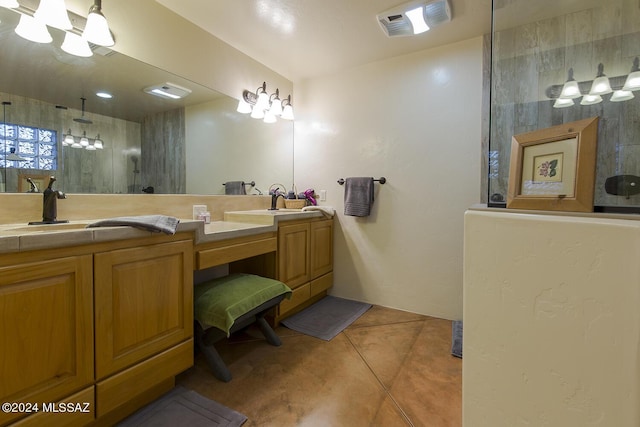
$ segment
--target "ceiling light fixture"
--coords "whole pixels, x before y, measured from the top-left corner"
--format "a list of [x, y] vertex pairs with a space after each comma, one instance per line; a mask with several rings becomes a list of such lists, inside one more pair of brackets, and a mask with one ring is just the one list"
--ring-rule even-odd
[[427, 31], [430, 29], [425, 20], [424, 13], [424, 6], [419, 7], [411, 10], [406, 11], [405, 13], [411, 23], [413, 31], [413, 34], [419, 34]]
[[113, 46], [115, 42], [112, 36], [106, 19], [102, 12], [101, 0], [94, 0], [94, 4], [90, 7], [85, 28], [82, 34], [82, 37], [89, 42], [102, 46], [108, 47]]
[[294, 120], [293, 109], [291, 103], [291, 94], [283, 100], [279, 98], [279, 89], [269, 96], [266, 89], [266, 82], [257, 88], [256, 93], [244, 90], [236, 111], [243, 114], [250, 114], [251, 118], [263, 119], [265, 123], [275, 123], [278, 117], [288, 120]]
[[145, 92], [153, 95], [165, 98], [172, 99], [179, 99], [183, 98], [187, 96], [192, 92], [190, 89], [182, 87], [172, 83], [166, 82], [166, 83], [150, 86], [144, 89]]
[[448, 0], [432, 0], [419, 2], [412, 1], [378, 14], [377, 19], [381, 28], [388, 37], [405, 36], [409, 36], [422, 33], [443, 23], [451, 21], [451, 8]]

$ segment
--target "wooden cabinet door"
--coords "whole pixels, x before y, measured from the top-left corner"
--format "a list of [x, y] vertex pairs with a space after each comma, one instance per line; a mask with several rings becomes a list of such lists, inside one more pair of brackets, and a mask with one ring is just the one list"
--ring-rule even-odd
[[333, 220], [325, 220], [311, 223], [311, 279], [317, 278], [333, 270]]
[[310, 277], [310, 227], [308, 223], [298, 223], [279, 227], [278, 236], [278, 279], [286, 284], [291, 288], [295, 288], [309, 281]]
[[[56, 402], [93, 383], [93, 320], [92, 259], [91, 254], [23, 264], [0, 268], [0, 402], [39, 402]], [[0, 426], [25, 414], [0, 412]]]
[[101, 379], [171, 347], [191, 337], [193, 333], [193, 250], [191, 241], [187, 240], [118, 250], [94, 254], [95, 280], [95, 322], [96, 380]]

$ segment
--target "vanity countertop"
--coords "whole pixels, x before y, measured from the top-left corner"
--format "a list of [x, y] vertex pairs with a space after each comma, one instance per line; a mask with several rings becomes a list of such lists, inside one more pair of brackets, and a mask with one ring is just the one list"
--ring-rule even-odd
[[[151, 236], [157, 233], [126, 226], [86, 228], [88, 224], [98, 221], [98, 219], [71, 222], [52, 225], [0, 224], [0, 254], [4, 253], [88, 244], [110, 241]], [[193, 232], [195, 236], [195, 244], [199, 244], [276, 231], [279, 222], [288, 220], [309, 218], [322, 216], [321, 212], [280, 209], [275, 211], [266, 210], [259, 210], [226, 212], [224, 221], [214, 221], [208, 224], [198, 220], [180, 219], [176, 232]]]

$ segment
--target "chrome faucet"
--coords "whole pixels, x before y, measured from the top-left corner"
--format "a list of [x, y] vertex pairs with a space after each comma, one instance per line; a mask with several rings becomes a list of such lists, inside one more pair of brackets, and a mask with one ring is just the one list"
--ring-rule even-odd
[[66, 195], [62, 192], [57, 190], [53, 190], [52, 186], [56, 179], [54, 176], [51, 176], [49, 182], [48, 187], [43, 192], [43, 223], [68, 222], [66, 221], [56, 221], [57, 213], [57, 199], [65, 199]]
[[279, 192], [279, 188], [276, 188], [271, 194], [271, 206], [269, 210], [278, 210], [277, 205], [277, 201], [278, 197], [282, 197], [284, 200], [285, 196], [283, 193]]
[[26, 179], [27, 181], [30, 185], [30, 190], [27, 192], [32, 193], [38, 193], [39, 191], [38, 187], [32, 179], [33, 178], [27, 177]]

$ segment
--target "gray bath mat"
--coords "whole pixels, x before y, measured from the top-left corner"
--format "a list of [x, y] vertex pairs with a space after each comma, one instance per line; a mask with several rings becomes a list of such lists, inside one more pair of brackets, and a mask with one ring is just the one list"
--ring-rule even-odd
[[123, 427], [172, 427], [179, 426], [202, 427], [222, 426], [235, 427], [240, 426], [246, 421], [247, 417], [214, 401], [208, 399], [193, 391], [180, 387], [176, 387], [171, 391], [130, 416], [116, 426]]
[[452, 355], [457, 357], [462, 358], [463, 333], [463, 321], [452, 321], [452, 347], [451, 351]]
[[352, 323], [370, 308], [371, 304], [329, 296], [326, 297], [307, 308], [285, 319], [281, 323], [293, 330], [318, 338], [329, 341]]

